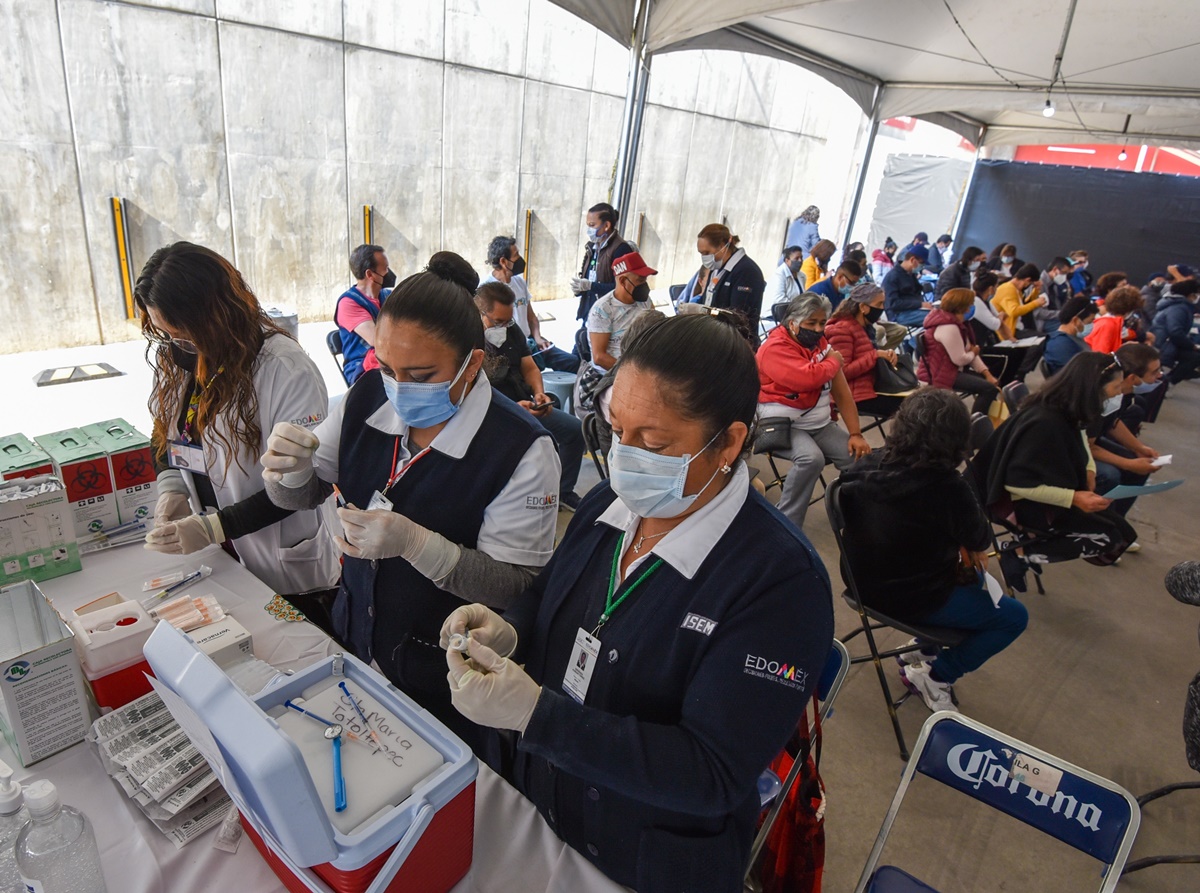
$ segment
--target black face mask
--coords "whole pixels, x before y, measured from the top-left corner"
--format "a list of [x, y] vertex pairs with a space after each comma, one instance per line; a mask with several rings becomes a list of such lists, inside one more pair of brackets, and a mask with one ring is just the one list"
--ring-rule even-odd
[[526, 260], [522, 257], [518, 256], [516, 260], [512, 262], [512, 275], [515, 276], [522, 275], [526, 269]]
[[884, 311], [884, 308], [867, 307], [865, 312], [867, 324], [874, 325], [880, 320]]
[[794, 336], [797, 342], [804, 348], [811, 350], [818, 346], [824, 333], [801, 327], [796, 330]]
[[647, 283], [643, 283], [633, 287], [631, 294], [635, 302], [644, 302], [650, 300], [650, 289]]
[[381, 283], [381, 288], [393, 288], [397, 281], [397, 276], [390, 268], [383, 277]]
[[183, 350], [172, 342], [169, 346], [172, 360], [177, 367], [189, 373], [194, 374], [196, 370], [197, 360], [197, 355]]

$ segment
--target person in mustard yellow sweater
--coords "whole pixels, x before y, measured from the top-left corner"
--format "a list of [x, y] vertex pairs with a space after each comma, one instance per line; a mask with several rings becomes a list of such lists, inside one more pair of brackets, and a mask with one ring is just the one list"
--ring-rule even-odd
[[[1000, 314], [1017, 336], [1036, 334], [1036, 328], [1028, 314], [1047, 303], [1047, 298], [1039, 293], [1038, 281], [1041, 274], [1035, 264], [1026, 264], [1016, 272], [1012, 279], [1000, 285], [992, 301], [992, 308]], [[1027, 296], [1026, 289], [1030, 289]]]

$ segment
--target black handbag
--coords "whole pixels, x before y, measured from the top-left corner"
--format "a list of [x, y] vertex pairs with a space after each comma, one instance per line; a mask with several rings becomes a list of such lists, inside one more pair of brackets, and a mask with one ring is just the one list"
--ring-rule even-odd
[[894, 367], [889, 361], [882, 357], [877, 358], [875, 370], [875, 381], [874, 388], [877, 394], [887, 396], [903, 396], [919, 388], [919, 382], [914, 370], [913, 361], [911, 356], [901, 354], [897, 356], [897, 363]]
[[765, 453], [786, 452], [791, 448], [791, 418], [784, 416], [759, 418], [757, 423], [753, 443], [753, 453], [758, 454]]

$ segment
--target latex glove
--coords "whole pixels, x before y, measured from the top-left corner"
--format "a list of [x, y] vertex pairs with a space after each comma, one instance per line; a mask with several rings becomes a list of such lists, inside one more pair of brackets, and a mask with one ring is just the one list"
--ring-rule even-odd
[[592, 284], [589, 279], [576, 276], [571, 279], [571, 287], [574, 294], [579, 295], [587, 293], [591, 288]]
[[541, 687], [515, 662], [499, 655], [485, 645], [473, 641], [469, 660], [459, 651], [447, 650], [448, 679], [453, 706], [465, 717], [482, 726], [524, 732], [534, 711], [541, 693]]
[[365, 511], [349, 505], [336, 511], [345, 531], [342, 536], [335, 536], [335, 542], [342, 552], [354, 558], [371, 559], [382, 559], [400, 557], [410, 560], [422, 550], [430, 532], [398, 512], [380, 509]]
[[173, 491], [169, 491], [159, 494], [153, 514], [154, 526], [158, 527], [187, 517], [192, 513], [189, 499], [187, 494]]
[[200, 550], [212, 544], [223, 542], [225, 537], [218, 514], [214, 512], [206, 515], [194, 514], [179, 521], [155, 527], [146, 537], [145, 549], [172, 554], [189, 554]]
[[476, 603], [457, 607], [447, 618], [442, 625], [439, 642], [441, 648], [448, 649], [450, 634], [470, 634], [471, 641], [488, 647], [498, 654], [507, 657], [516, 650], [518, 635], [514, 627], [493, 610], [482, 604]]
[[288, 422], [280, 422], [275, 425], [267, 442], [267, 452], [259, 459], [263, 467], [262, 477], [267, 481], [278, 482], [290, 488], [298, 488], [308, 481], [314, 473], [313, 457], [320, 442], [314, 434], [306, 429]]

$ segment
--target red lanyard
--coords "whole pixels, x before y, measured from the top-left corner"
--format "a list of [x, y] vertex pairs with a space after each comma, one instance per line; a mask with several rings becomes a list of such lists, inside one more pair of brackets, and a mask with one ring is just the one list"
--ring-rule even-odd
[[407, 472], [423, 457], [430, 452], [431, 447], [426, 447], [413, 457], [401, 468], [397, 469], [398, 453], [400, 442], [400, 437], [396, 436], [395, 441], [392, 463], [390, 467], [394, 470], [386, 484], [383, 491], [384, 495], [396, 484], [400, 481]]

